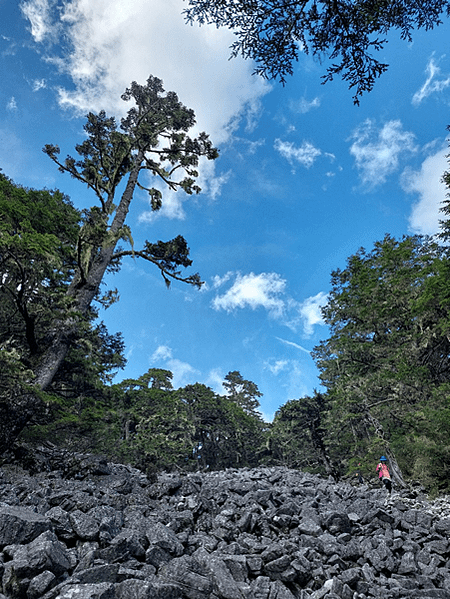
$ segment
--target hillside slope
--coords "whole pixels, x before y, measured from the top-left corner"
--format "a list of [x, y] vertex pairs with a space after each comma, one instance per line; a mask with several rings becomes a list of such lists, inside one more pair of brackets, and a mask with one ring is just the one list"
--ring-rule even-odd
[[450, 598], [450, 503], [444, 498], [434, 502], [398, 495], [388, 499], [385, 490], [340, 483], [286, 468], [262, 468], [188, 474], [161, 474], [153, 482], [136, 469], [77, 454], [67, 454], [46, 462], [55, 469], [33, 474], [9, 464], [0, 468], [0, 573], [3, 597], [22, 599], [266, 599], [347, 599], [416, 597]]

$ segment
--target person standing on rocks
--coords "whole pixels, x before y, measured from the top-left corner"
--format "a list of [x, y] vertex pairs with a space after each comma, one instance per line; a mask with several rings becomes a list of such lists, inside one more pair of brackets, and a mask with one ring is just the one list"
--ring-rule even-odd
[[361, 463], [358, 463], [358, 468], [355, 476], [357, 477], [358, 481], [360, 484], [364, 484], [364, 479], [361, 473]]
[[387, 464], [387, 458], [383, 455], [382, 455], [378, 464], [376, 470], [379, 474], [379, 478], [385, 486], [390, 495], [392, 490], [392, 485], [390, 473]]

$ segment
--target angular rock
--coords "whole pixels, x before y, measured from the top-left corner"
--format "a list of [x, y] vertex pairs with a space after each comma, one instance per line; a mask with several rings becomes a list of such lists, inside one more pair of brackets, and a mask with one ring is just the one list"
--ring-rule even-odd
[[[4, 599], [220, 599], [386, 599], [450, 597], [450, 499], [442, 498], [433, 503], [401, 491], [387, 501], [385, 490], [367, 485], [355, 486], [280, 467], [270, 467], [189, 474], [167, 473], [150, 480], [132, 467], [112, 464], [97, 469], [80, 454], [66, 460], [74, 469], [63, 478], [57, 471], [43, 475], [0, 473], [0, 539], [0, 574]], [[47, 465], [54, 461], [50, 455], [45, 457]], [[66, 457], [59, 461], [62, 473]]]
[[95, 518], [78, 509], [71, 512], [69, 518], [73, 529], [77, 537], [83, 540], [87, 540], [92, 541], [98, 539], [99, 531], [100, 529], [99, 524]]
[[201, 564], [195, 557], [187, 556], [183, 556], [173, 559], [161, 568], [158, 574], [158, 579], [166, 583], [172, 583], [182, 591], [183, 595], [190, 599], [205, 599], [210, 597], [213, 591], [213, 577], [210, 569]]
[[46, 531], [29, 544], [19, 547], [14, 553], [14, 561], [6, 563], [6, 567], [13, 570], [15, 576], [19, 578], [30, 577], [32, 578], [46, 570], [52, 572], [55, 576], [59, 576], [66, 572], [70, 565], [70, 562], [67, 555], [67, 550], [63, 543], [60, 542], [54, 533], [50, 531]]
[[155, 522], [148, 526], [146, 533], [146, 535], [149, 545], [155, 545], [166, 551], [173, 556], [180, 556], [184, 550], [183, 545], [178, 540], [175, 533], [171, 529], [159, 522]]
[[0, 504], [0, 548], [13, 543], [27, 543], [38, 537], [42, 533], [51, 529], [51, 523], [49, 519], [29, 509], [18, 506], [11, 506], [4, 504]]
[[32, 579], [27, 589], [27, 599], [40, 599], [44, 594], [53, 584], [57, 577], [50, 571], [45, 571], [40, 574]]
[[54, 599], [115, 599], [115, 585], [111, 583], [101, 583], [95, 584], [70, 584], [63, 587], [60, 592]]

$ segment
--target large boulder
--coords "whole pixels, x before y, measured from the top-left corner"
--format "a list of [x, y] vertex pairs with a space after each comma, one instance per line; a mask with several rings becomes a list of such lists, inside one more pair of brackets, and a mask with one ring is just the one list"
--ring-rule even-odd
[[12, 506], [2, 503], [0, 506], [0, 548], [13, 543], [27, 543], [35, 539], [42, 533], [51, 529], [51, 523], [49, 519], [25, 507], [17, 506]]

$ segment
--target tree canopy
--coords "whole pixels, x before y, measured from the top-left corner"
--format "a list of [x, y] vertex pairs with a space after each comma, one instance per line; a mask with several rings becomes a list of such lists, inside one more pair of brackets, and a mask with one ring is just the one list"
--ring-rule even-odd
[[[172, 190], [180, 189], [189, 194], [200, 192], [197, 182], [199, 158], [215, 159], [218, 154], [205, 132], [194, 138], [189, 137], [188, 132], [196, 122], [194, 112], [183, 105], [173, 91], [165, 93], [161, 80], [150, 75], [145, 86], [133, 82], [121, 98], [134, 103], [118, 129], [114, 117], [107, 117], [103, 110], [98, 114], [89, 113], [84, 128], [88, 139], [75, 147], [80, 159], [69, 156], [63, 161], [59, 160], [60, 148], [55, 145], [46, 145], [44, 151], [58, 166], [60, 171], [65, 172], [86, 185], [94, 194], [99, 204], [85, 211], [83, 225], [78, 236], [76, 251], [77, 260], [74, 275], [66, 292], [72, 308], [53, 322], [49, 335], [51, 343], [35, 371], [35, 383], [43, 390], [49, 386], [68, 351], [78, 320], [77, 314], [86, 314], [95, 298], [99, 296], [99, 290], [104, 274], [111, 269], [117, 269], [125, 256], [139, 257], [157, 266], [167, 285], [172, 278], [198, 286], [202, 283], [198, 274], [182, 277], [180, 269], [191, 265], [188, 246], [181, 235], [168, 242], [145, 242], [143, 249], [134, 249], [131, 232], [125, 222], [136, 187], [145, 190], [149, 195], [153, 211], [162, 206], [162, 194], [154, 181], [160, 181]], [[150, 187], [141, 182], [142, 172], [156, 185]], [[126, 251], [118, 245], [120, 240], [128, 241], [132, 247]], [[116, 198], [122, 182], [125, 186], [120, 198]]]
[[335, 430], [335, 455], [351, 446], [353, 455], [376, 455], [381, 452], [387, 454], [398, 480], [402, 482], [401, 472], [422, 477], [424, 464], [423, 445], [416, 442], [428, 431], [435, 430], [428, 440], [429, 471], [432, 462], [445, 447], [435, 443], [435, 438], [441, 438], [437, 422], [444, 405], [437, 398], [443, 399], [450, 377], [450, 347], [448, 321], [450, 306], [447, 292], [440, 296], [434, 294], [439, 287], [436, 283], [448, 269], [448, 260], [442, 248], [433, 241], [416, 236], [403, 238], [400, 242], [387, 235], [382, 242], [377, 242], [371, 252], [362, 250], [348, 259], [347, 268], [332, 273], [332, 288], [328, 304], [323, 310], [325, 321], [330, 327], [331, 336], [314, 349], [314, 356], [331, 401], [328, 419], [328, 434]]
[[188, 7], [185, 12], [188, 22], [210, 23], [230, 28], [237, 37], [231, 48], [233, 56], [241, 55], [256, 62], [255, 72], [269, 79], [277, 79], [284, 83], [287, 75], [293, 74], [293, 64], [302, 52], [311, 54], [321, 60], [328, 59], [331, 63], [323, 77], [324, 82], [330, 81], [338, 74], [354, 91], [354, 100], [356, 104], [363, 93], [371, 90], [377, 78], [390, 66], [372, 55], [383, 49], [387, 41], [387, 35], [392, 30], [398, 31], [402, 40], [411, 41], [414, 28], [431, 29], [442, 22], [442, 16], [450, 16], [450, 2], [441, 0], [413, 2], [406, 0], [262, 0], [188, 0]]
[[[0, 260], [3, 269], [0, 292], [8, 301], [2, 304], [3, 335], [6, 342], [8, 335], [17, 343], [17, 322], [23, 325], [20, 335], [26, 340], [27, 354], [20, 353], [21, 369], [28, 369], [24, 378], [30, 391], [6, 403], [2, 415], [9, 443], [38, 409], [42, 392], [51, 390], [73, 347], [71, 359], [73, 366], [84, 355], [105, 362], [103, 373], [107, 377], [109, 368], [123, 365], [120, 338], [111, 338], [101, 327], [96, 330], [101, 339], [97, 344], [90, 335], [91, 323], [96, 316], [95, 299], [106, 307], [117, 298], [114, 290], [101, 294], [101, 285], [106, 271], [117, 271], [124, 257], [140, 258], [158, 267], [167, 286], [174, 279], [200, 287], [201, 281], [198, 274], [183, 275], [181, 270], [192, 265], [187, 242], [180, 235], [169, 241], [144, 242], [144, 248], [136, 248], [126, 220], [136, 189], [148, 192], [152, 210], [160, 210], [163, 199], [161, 186], [175, 191], [179, 189], [188, 194], [198, 193], [200, 189], [196, 182], [200, 159], [214, 160], [218, 154], [205, 132], [191, 138], [188, 133], [196, 121], [194, 112], [183, 105], [174, 92], [165, 92], [161, 80], [150, 76], [144, 86], [133, 82], [121, 99], [134, 103], [119, 125], [104, 112], [88, 114], [85, 126], [86, 139], [76, 147], [78, 158], [68, 156], [62, 161], [58, 145], [46, 145], [43, 151], [56, 163], [59, 169], [87, 186], [97, 203], [79, 214], [61, 192], [27, 191], [1, 177], [0, 208], [3, 220], [0, 226]], [[120, 247], [120, 241], [129, 243], [129, 249]]]

